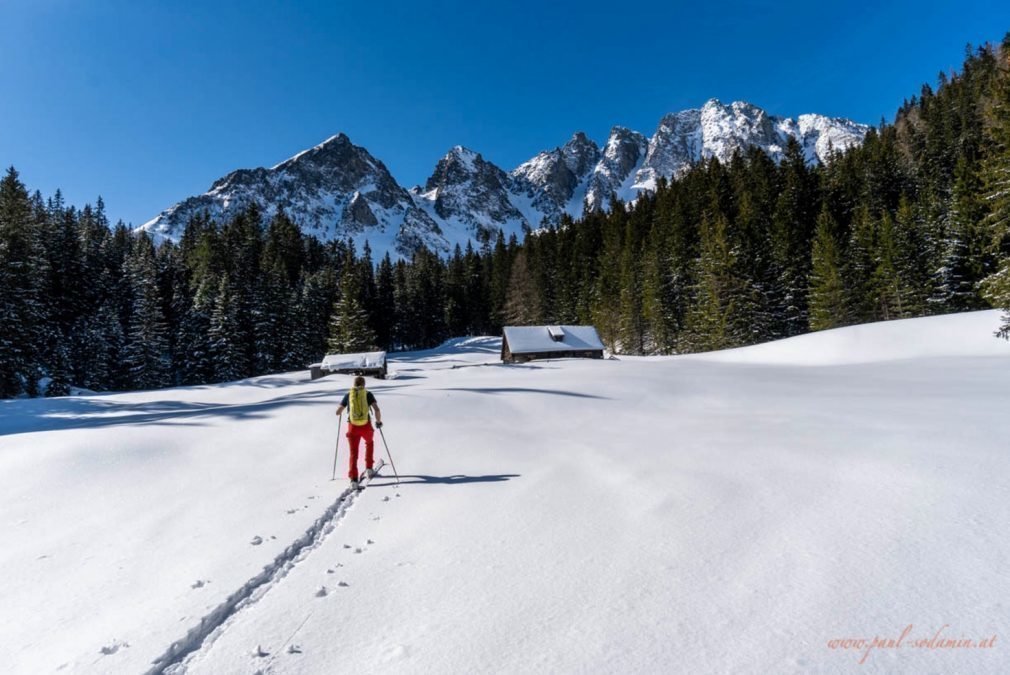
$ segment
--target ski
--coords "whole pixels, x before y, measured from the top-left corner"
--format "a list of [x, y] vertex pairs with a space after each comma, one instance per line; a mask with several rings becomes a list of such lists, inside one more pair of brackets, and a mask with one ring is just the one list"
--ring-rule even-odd
[[365, 478], [363, 472], [360, 476], [356, 488], [351, 488], [358, 492], [363, 491], [367, 485], [373, 479], [379, 476], [379, 472], [385, 464], [384, 460], [381, 458], [376, 461], [373, 467], [374, 475], [370, 478]]

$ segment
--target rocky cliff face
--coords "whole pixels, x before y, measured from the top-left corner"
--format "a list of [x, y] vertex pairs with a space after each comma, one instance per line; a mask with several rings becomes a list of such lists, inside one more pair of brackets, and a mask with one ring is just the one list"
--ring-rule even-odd
[[342, 238], [370, 238], [372, 244], [407, 256], [419, 243], [442, 251], [448, 246], [436, 221], [415, 204], [413, 197], [397, 183], [383, 164], [361, 147], [353, 145], [345, 134], [340, 134], [271, 168], [239, 169], [216, 181], [208, 192], [187, 199], [169, 208], [141, 227], [156, 235], [174, 239], [180, 237], [188, 220], [203, 211], [218, 220], [225, 220], [253, 204], [257, 204], [268, 218], [281, 209], [307, 232], [325, 239]]
[[809, 114], [793, 119], [773, 116], [753, 104], [741, 102], [725, 104], [713, 99], [700, 108], [664, 115], [651, 138], [622, 127], [614, 127], [603, 149], [580, 131], [564, 145], [538, 154], [508, 173], [475, 152], [456, 145], [438, 162], [428, 182], [409, 191], [402, 188], [379, 160], [341, 134], [274, 167], [237, 170], [215, 182], [207, 193], [189, 198], [164, 211], [141, 228], [160, 236], [178, 239], [190, 217], [204, 211], [216, 219], [226, 219], [255, 202], [268, 217], [281, 208], [306, 231], [326, 239], [351, 237], [361, 244], [367, 239], [376, 253], [407, 256], [420, 245], [446, 254], [454, 244], [483, 239], [501, 230], [507, 235], [557, 223], [563, 214], [578, 218], [585, 208], [607, 209], [612, 195], [631, 202], [643, 191], [655, 189], [658, 178], [676, 178], [692, 165], [712, 157], [728, 162], [734, 152], [757, 146], [779, 162], [791, 137], [799, 143], [808, 162], [826, 161], [832, 153], [861, 143], [870, 127], [852, 121]]
[[416, 187], [410, 190], [417, 204], [427, 213], [444, 224], [449, 231], [466, 231], [478, 238], [486, 237], [501, 227], [511, 230], [520, 229], [525, 221], [524, 216], [512, 202], [510, 190], [512, 182], [508, 174], [476, 153], [460, 146], [456, 146], [439, 161], [423, 188]]

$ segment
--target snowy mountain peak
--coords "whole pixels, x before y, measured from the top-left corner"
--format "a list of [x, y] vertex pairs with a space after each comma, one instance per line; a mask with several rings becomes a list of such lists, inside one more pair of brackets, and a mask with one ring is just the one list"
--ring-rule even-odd
[[725, 163], [738, 151], [743, 151], [750, 147], [759, 147], [777, 161], [781, 160], [789, 137], [795, 138], [804, 149], [806, 160], [811, 163], [827, 160], [832, 150], [842, 151], [861, 142], [870, 127], [843, 119], [834, 119], [819, 115], [801, 115], [796, 119], [773, 116], [754, 104], [740, 101], [725, 104], [717, 99], [710, 99], [701, 108], [672, 113], [663, 117], [650, 143], [647, 157], [637, 174], [634, 186], [635, 190], [653, 190], [660, 175], [667, 178], [678, 176], [693, 164], [714, 157]]
[[643, 190], [655, 190], [658, 179], [679, 177], [692, 165], [714, 157], [726, 163], [736, 152], [757, 146], [779, 162], [791, 137], [798, 141], [808, 163], [825, 162], [833, 153], [861, 143], [870, 127], [843, 119], [808, 113], [791, 119], [771, 115], [756, 105], [741, 101], [726, 103], [712, 97], [700, 107], [663, 115], [651, 138], [622, 126], [614, 126], [602, 148], [582, 130], [575, 133], [562, 146], [543, 151], [507, 173], [474, 150], [456, 144], [440, 159], [423, 187], [417, 186], [409, 192], [400, 187], [383, 164], [341, 132], [271, 168], [239, 169], [215, 181], [207, 193], [183, 200], [140, 227], [156, 235], [177, 239], [190, 218], [203, 211], [221, 222], [255, 202], [269, 218], [280, 207], [305, 230], [324, 238], [349, 237], [368, 241], [379, 255], [389, 252], [406, 256], [421, 244], [445, 254], [453, 244], [488, 237], [501, 228], [506, 236], [560, 221], [562, 215], [581, 217], [584, 208], [606, 209], [613, 194], [625, 202], [634, 201]]
[[457, 144], [438, 163], [422, 190], [415, 187], [412, 195], [418, 207], [441, 224], [441, 230], [449, 235], [447, 240], [459, 243], [470, 237], [485, 238], [497, 227], [507, 226], [511, 229], [521, 229], [525, 223], [522, 215], [511, 202], [508, 192], [510, 180], [507, 174], [493, 163], [487, 161], [478, 153]]
[[599, 147], [595, 142], [588, 138], [584, 132], [578, 131], [561, 149], [561, 155], [566, 166], [575, 176], [580, 177], [585, 176], [599, 159], [600, 151]]
[[631, 190], [635, 173], [645, 159], [648, 148], [648, 140], [644, 135], [621, 126], [614, 126], [611, 131], [601, 157], [594, 169], [586, 190], [585, 203], [592, 209], [601, 209], [607, 206], [612, 195], [625, 200], [634, 198], [638, 193]]
[[311, 148], [300, 152], [288, 159], [272, 167], [271, 170], [276, 170], [289, 165], [305, 157], [304, 161], [310, 161], [314, 159], [318, 159], [321, 155], [325, 156], [328, 152], [339, 151], [338, 149], [342, 147], [351, 145], [349, 137], [342, 132], [328, 138], [321, 143]]
[[173, 239], [180, 238], [188, 221], [197, 214], [205, 213], [219, 222], [224, 222], [253, 204], [257, 204], [267, 219], [281, 209], [305, 230], [326, 239], [353, 237], [361, 243], [368, 238], [376, 248], [406, 255], [421, 244], [443, 252], [449, 248], [436, 222], [415, 205], [410, 195], [396, 182], [382, 163], [341, 133], [270, 168], [240, 169], [214, 182], [210, 190], [204, 194], [188, 198], [164, 211], [140, 228], [158, 236]]

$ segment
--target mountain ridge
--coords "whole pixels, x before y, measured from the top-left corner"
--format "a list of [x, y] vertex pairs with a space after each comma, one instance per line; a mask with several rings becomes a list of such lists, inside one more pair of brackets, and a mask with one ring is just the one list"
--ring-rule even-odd
[[660, 178], [674, 179], [693, 165], [712, 157], [727, 162], [735, 152], [756, 145], [779, 162], [790, 139], [798, 141], [808, 163], [827, 161], [833, 151], [843, 151], [861, 142], [871, 127], [848, 120], [809, 113], [790, 118], [776, 116], [751, 103], [738, 101], [727, 104], [711, 98], [702, 107], [664, 114], [651, 137], [620, 125], [614, 126], [602, 147], [580, 130], [563, 145], [543, 151], [508, 172], [475, 151], [456, 144], [439, 160], [424, 186], [403, 189], [382, 162], [341, 132], [271, 167], [235, 170], [214, 181], [206, 193], [185, 198], [138, 228], [159, 237], [179, 239], [187, 221], [201, 211], [223, 220], [254, 203], [269, 217], [281, 208], [305, 231], [324, 239], [351, 238], [361, 245], [367, 239], [375, 252], [407, 257], [420, 245], [447, 254], [454, 244], [483, 240], [501, 228], [507, 236], [558, 223], [564, 214], [577, 219], [587, 209], [606, 209], [613, 195], [628, 203], [644, 191], [654, 191]]

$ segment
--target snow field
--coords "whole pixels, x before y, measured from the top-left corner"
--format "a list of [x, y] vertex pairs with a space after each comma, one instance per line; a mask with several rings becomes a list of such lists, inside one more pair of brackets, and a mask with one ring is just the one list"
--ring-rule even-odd
[[[1010, 463], [1000, 422], [1007, 408], [1010, 344], [985, 337], [999, 322], [995, 311], [843, 329], [733, 352], [680, 357], [496, 365], [497, 340], [459, 340], [441, 350], [391, 358], [392, 380], [369, 383], [383, 410], [384, 432], [402, 481], [396, 488], [389, 466], [334, 520], [332, 530], [280, 577], [229, 618], [174, 672], [690, 672], [779, 673], [1002, 672], [1007, 655], [1000, 649], [879, 649], [859, 665], [860, 652], [828, 647], [832, 639], [913, 634], [930, 636], [945, 624], [948, 637], [1004, 635], [1010, 547], [1000, 527], [1010, 518]], [[308, 529], [344, 491], [346, 480], [331, 481], [336, 405], [349, 377], [307, 381], [305, 372], [219, 386], [41, 401], [5, 401], [0, 410], [0, 660], [13, 672], [141, 672]]]

